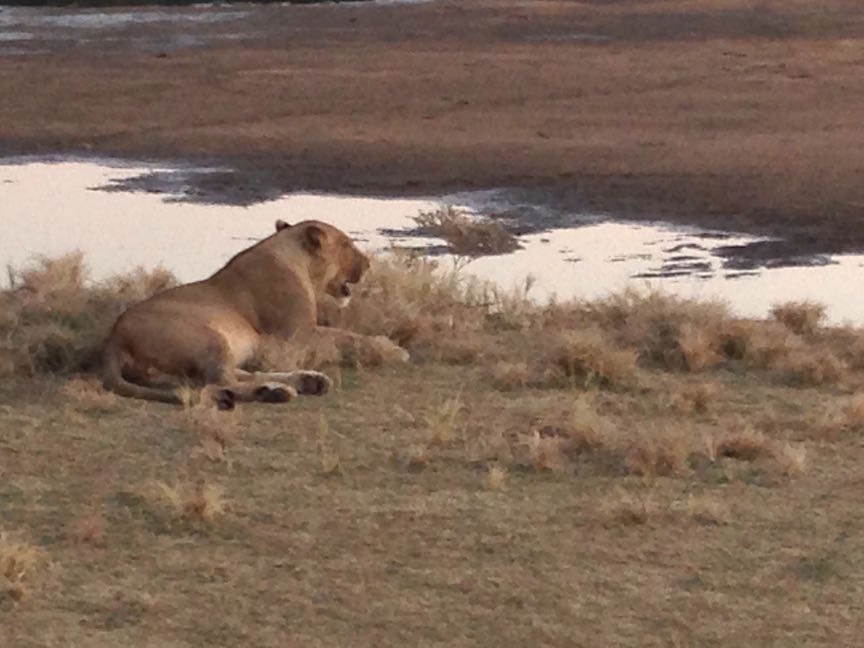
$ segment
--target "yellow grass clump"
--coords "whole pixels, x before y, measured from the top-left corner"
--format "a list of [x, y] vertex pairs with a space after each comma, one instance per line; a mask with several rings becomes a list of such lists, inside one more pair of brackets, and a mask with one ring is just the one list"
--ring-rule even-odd
[[32, 574], [44, 560], [45, 555], [42, 550], [7, 532], [0, 530], [0, 600], [6, 596], [16, 602], [23, 599], [27, 593], [27, 582], [32, 578]]
[[183, 522], [195, 525], [202, 524], [212, 524], [227, 511], [227, 502], [224, 496], [224, 489], [220, 486], [200, 480], [194, 483], [178, 480], [173, 484], [169, 484], [163, 481], [154, 482], [155, 492], [153, 499], [162, 505], [163, 511], [168, 514], [168, 522]]
[[770, 312], [773, 318], [795, 333], [801, 335], [814, 335], [826, 320], [826, 309], [824, 305], [813, 301], [793, 301], [774, 305]]
[[42, 258], [18, 271], [10, 271], [10, 288], [2, 293], [0, 304], [0, 366], [8, 374], [10, 365], [15, 373], [27, 375], [42, 372], [69, 373], [98, 366], [101, 345], [114, 321], [127, 306], [175, 284], [174, 276], [160, 267], [150, 272], [139, 269], [101, 283], [89, 282], [87, 269], [81, 253], [76, 252], [53, 259]]

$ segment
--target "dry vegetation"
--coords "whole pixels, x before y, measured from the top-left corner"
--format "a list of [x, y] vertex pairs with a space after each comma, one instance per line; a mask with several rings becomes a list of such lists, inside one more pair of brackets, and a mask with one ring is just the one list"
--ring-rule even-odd
[[0, 526], [0, 639], [3, 645], [179, 645], [393, 645], [444, 643], [451, 645], [748, 645], [769, 643], [854, 645], [859, 596], [852, 584], [864, 576], [859, 508], [864, 420], [859, 363], [864, 333], [826, 327], [814, 305], [777, 307], [772, 321], [738, 321], [720, 304], [685, 301], [658, 293], [627, 292], [601, 301], [533, 304], [523, 292], [506, 294], [419, 257], [378, 258], [340, 325], [397, 341], [412, 351], [411, 366], [382, 366], [379, 358], [269, 343], [255, 363], [323, 367], [338, 377], [335, 393], [282, 406], [249, 405], [225, 414], [187, 388], [184, 408], [129, 401], [104, 393], [94, 377], [100, 341], [123, 306], [171, 283], [167, 272], [139, 273], [100, 285], [88, 285], [81, 257], [71, 256], [13, 273], [13, 288], [0, 293]]
[[422, 235], [441, 238], [446, 242], [452, 254], [463, 257], [473, 257], [504, 254], [512, 252], [520, 247], [517, 238], [498, 221], [488, 217], [472, 216], [450, 206], [418, 215], [415, 220]]

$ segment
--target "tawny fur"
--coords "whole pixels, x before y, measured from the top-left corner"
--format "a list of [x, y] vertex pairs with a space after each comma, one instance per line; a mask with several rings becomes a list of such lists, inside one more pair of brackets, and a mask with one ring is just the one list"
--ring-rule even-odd
[[[294, 371], [253, 375], [241, 369], [252, 357], [263, 335], [303, 341], [307, 336], [324, 335], [339, 341], [362, 341], [363, 336], [340, 329], [317, 326], [317, 303], [326, 294], [344, 305], [350, 297], [351, 285], [360, 281], [370, 264], [345, 233], [320, 221], [305, 221], [293, 226], [277, 221], [275, 233], [236, 256], [210, 278], [170, 289], [132, 306], [117, 319], [105, 346], [104, 386], [123, 396], [176, 403], [181, 400], [173, 387], [164, 385], [166, 378], [175, 383], [179, 380], [217, 386], [228, 400], [286, 400], [296, 393], [324, 393], [331, 382], [322, 373]], [[407, 352], [399, 350], [401, 359], [407, 359]]]

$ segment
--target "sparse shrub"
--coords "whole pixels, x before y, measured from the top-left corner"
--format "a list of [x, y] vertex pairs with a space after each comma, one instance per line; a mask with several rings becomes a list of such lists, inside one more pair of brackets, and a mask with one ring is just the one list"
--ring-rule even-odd
[[747, 461], [751, 461], [771, 455], [771, 444], [768, 438], [761, 432], [743, 424], [737, 424], [728, 428], [719, 438], [715, 439], [714, 448], [714, 457], [727, 457]]
[[718, 342], [717, 330], [702, 328], [691, 322], [684, 322], [680, 328], [678, 340], [685, 368], [693, 372], [700, 372], [717, 364], [723, 358], [717, 350]]
[[453, 345], [454, 341], [463, 346], [484, 327], [486, 314], [494, 303], [494, 292], [489, 284], [462, 276], [454, 270], [443, 270], [437, 261], [405, 254], [394, 254], [372, 259], [372, 268], [358, 290], [358, 294], [341, 313], [342, 327], [368, 335], [383, 335], [421, 357], [440, 355], [438, 349]]
[[859, 330], [854, 330], [845, 329], [843, 339], [837, 341], [837, 345], [841, 347], [842, 356], [852, 370], [859, 371], [864, 370], [864, 333]]
[[631, 384], [636, 378], [636, 354], [631, 350], [616, 348], [602, 332], [597, 329], [590, 329], [582, 331], [565, 332], [551, 341], [545, 360], [547, 367], [545, 381], [552, 384], [567, 385], [577, 384], [584, 387], [595, 384], [603, 386], [618, 386]]
[[422, 213], [414, 219], [423, 234], [440, 238], [446, 241], [452, 253], [458, 256], [474, 257], [488, 255], [506, 254], [519, 248], [519, 244], [515, 236], [509, 232], [497, 221], [486, 218], [473, 217], [452, 207], [448, 206], [433, 212]]
[[812, 335], [818, 331], [826, 317], [826, 310], [825, 305], [810, 301], [794, 301], [775, 305], [771, 309], [771, 316], [790, 330], [799, 335]]
[[846, 432], [859, 431], [864, 429], [864, 395], [860, 394], [833, 403], [834, 407], [827, 413], [825, 420], [820, 431], [823, 434], [831, 434], [839, 432]]
[[721, 335], [721, 347], [725, 356], [731, 359], [744, 361], [749, 366], [755, 368], [771, 368], [803, 346], [802, 341], [785, 327], [773, 322], [740, 320], [726, 323]]
[[42, 259], [18, 271], [10, 271], [11, 288], [0, 293], [0, 354], [8, 372], [10, 364], [17, 374], [50, 373], [67, 373], [91, 369], [99, 363], [101, 345], [114, 321], [127, 306], [173, 284], [175, 278], [162, 268], [147, 272], [139, 269], [101, 283], [87, 282], [88, 272], [81, 254], [77, 252], [54, 259]]
[[613, 448], [613, 442], [607, 424], [597, 414], [595, 410], [589, 403], [582, 399], [577, 399], [574, 404], [571, 420], [572, 424], [570, 439], [572, 443], [570, 449], [578, 453]]
[[704, 414], [710, 411], [714, 400], [716, 400], [718, 389], [716, 384], [704, 382], [692, 384], [686, 384], [676, 390], [672, 396], [672, 405], [680, 414], [687, 414], [691, 413]]
[[793, 386], [808, 387], [817, 386], [837, 382], [843, 378], [847, 371], [846, 365], [827, 349], [822, 348], [804, 351], [797, 351], [791, 354], [778, 363], [777, 368], [780, 372], [784, 382]]
[[630, 443], [625, 455], [625, 465], [628, 473], [635, 475], [646, 477], [664, 476], [681, 473], [686, 468], [692, 445], [690, 437], [681, 431], [655, 428], [651, 430], [639, 433]]
[[641, 291], [629, 289], [603, 300], [580, 304], [581, 315], [618, 340], [620, 345], [637, 349], [640, 359], [648, 363], [671, 369], [687, 369], [698, 370], [711, 365], [715, 360], [720, 341], [719, 334], [722, 327], [729, 317], [726, 305], [719, 302], [702, 302], [679, 298], [656, 291]]

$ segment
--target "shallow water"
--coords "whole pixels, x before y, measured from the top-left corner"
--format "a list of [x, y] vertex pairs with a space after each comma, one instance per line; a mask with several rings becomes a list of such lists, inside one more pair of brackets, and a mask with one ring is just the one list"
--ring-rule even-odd
[[[206, 277], [238, 251], [271, 232], [276, 218], [292, 222], [312, 218], [328, 221], [350, 233], [367, 250], [382, 251], [392, 246], [431, 246], [441, 242], [409, 235], [413, 216], [446, 204], [500, 207], [501, 193], [492, 192], [414, 199], [395, 199], [305, 194], [292, 194], [247, 206], [201, 204], [178, 200], [174, 194], [123, 191], [124, 182], [144, 174], [169, 172], [164, 167], [87, 161], [37, 162], [20, 160], [0, 165], [0, 204], [4, 233], [0, 241], [0, 264], [22, 265], [39, 255], [54, 256], [78, 249], [84, 251], [94, 281], [139, 266], [163, 265], [185, 282]], [[719, 247], [753, 242], [754, 238], [655, 224], [601, 221], [589, 214], [579, 216], [585, 225], [521, 236], [522, 249], [511, 254], [474, 259], [464, 271], [498, 282], [504, 289], [523, 285], [529, 273], [536, 279], [530, 294], [541, 301], [551, 296], [595, 298], [629, 287], [652, 287], [681, 296], [726, 300], [740, 316], [763, 317], [774, 302], [809, 299], [826, 303], [831, 321], [864, 324], [864, 300], [860, 299], [860, 282], [864, 276], [864, 255], [844, 255], [826, 259], [825, 265], [773, 268], [742, 272], [726, 268], [716, 251]]]
[[[265, 17], [269, 20], [280, 20], [283, 13], [280, 4], [246, 4], [238, 6], [204, 3], [187, 6], [150, 6], [117, 8], [39, 7], [20, 7], [0, 6], [0, 56], [43, 53], [78, 47], [82, 43], [94, 43], [105, 48], [125, 48], [142, 51], [161, 51], [203, 46], [223, 41], [250, 40], [261, 36], [263, 32], [244, 28], [240, 21]], [[431, 0], [372, 0], [364, 2], [344, 1], [336, 4], [329, 2], [288, 5], [294, 8], [303, 7], [313, 11], [316, 6], [335, 6], [339, 4], [356, 9], [365, 5], [390, 5], [423, 3]], [[130, 28], [152, 26], [159, 29], [140, 34], [130, 34]]]

